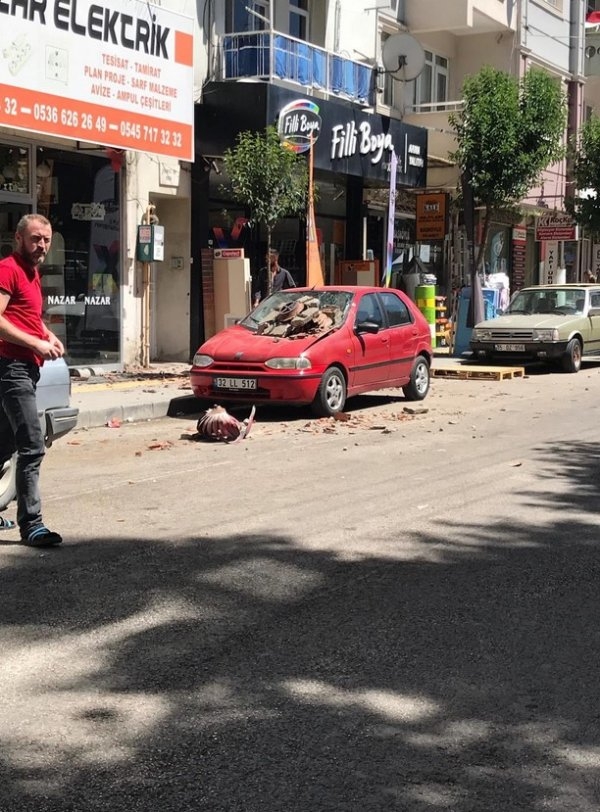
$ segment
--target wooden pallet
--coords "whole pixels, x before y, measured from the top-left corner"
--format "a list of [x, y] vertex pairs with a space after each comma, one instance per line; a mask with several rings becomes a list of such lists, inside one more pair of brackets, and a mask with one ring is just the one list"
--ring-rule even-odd
[[458, 379], [477, 379], [500, 380], [511, 379], [519, 377], [524, 377], [525, 371], [523, 367], [501, 367], [477, 365], [458, 365], [455, 367], [433, 367], [431, 370], [433, 377], [442, 377]]

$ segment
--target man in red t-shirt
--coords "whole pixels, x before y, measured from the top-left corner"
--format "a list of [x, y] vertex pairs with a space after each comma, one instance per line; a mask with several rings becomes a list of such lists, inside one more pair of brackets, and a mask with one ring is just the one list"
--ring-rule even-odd
[[[43, 264], [51, 244], [52, 230], [50, 222], [40, 214], [31, 214], [23, 216], [17, 225], [15, 237], [16, 249], [13, 254], [0, 262], [0, 466], [10, 459], [16, 449], [17, 522], [23, 543], [37, 547], [56, 546], [63, 538], [43, 525], [39, 489], [39, 471], [45, 451], [44, 438], [37, 411], [36, 388], [43, 361], [60, 357], [65, 353], [61, 342], [45, 325], [42, 319], [42, 296], [39, 266]], [[14, 523], [0, 516], [0, 529], [14, 528]]]

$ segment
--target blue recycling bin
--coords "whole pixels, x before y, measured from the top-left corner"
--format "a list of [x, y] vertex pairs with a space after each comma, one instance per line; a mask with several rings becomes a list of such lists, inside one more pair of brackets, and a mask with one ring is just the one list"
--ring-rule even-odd
[[[469, 350], [469, 344], [472, 328], [467, 326], [467, 322], [469, 307], [471, 296], [471, 287], [463, 287], [459, 294], [456, 323], [454, 333], [453, 357], [459, 357]], [[484, 301], [484, 318], [487, 320], [495, 317], [500, 304], [500, 289], [485, 288], [482, 290]]]

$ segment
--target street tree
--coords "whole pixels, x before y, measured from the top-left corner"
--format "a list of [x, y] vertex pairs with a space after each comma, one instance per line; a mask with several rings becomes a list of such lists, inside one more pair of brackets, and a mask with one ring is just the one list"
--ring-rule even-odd
[[505, 72], [485, 65], [477, 74], [467, 77], [462, 88], [464, 104], [461, 110], [448, 118], [456, 136], [458, 148], [451, 156], [461, 169], [465, 223], [469, 220], [467, 206], [478, 206], [484, 209], [483, 229], [477, 256], [471, 269], [473, 277], [482, 263], [491, 221], [499, 212], [514, 209], [519, 202], [540, 179], [542, 171], [565, 156], [564, 138], [567, 116], [566, 100], [558, 81], [540, 69], [531, 68], [520, 80]]
[[[269, 126], [263, 131], [243, 131], [237, 135], [235, 146], [224, 153], [224, 167], [230, 182], [230, 190], [236, 200], [248, 209], [250, 223], [264, 226], [267, 238], [267, 252], [271, 249], [272, 231], [283, 217], [305, 215], [308, 197], [308, 169], [306, 160], [298, 154], [283, 146], [275, 127]], [[271, 274], [267, 274], [269, 294], [272, 286]]]
[[595, 114], [583, 124], [578, 137], [570, 146], [574, 184], [579, 193], [567, 197], [565, 201], [567, 210], [573, 215], [576, 221], [594, 241], [598, 241], [600, 234], [600, 118]]

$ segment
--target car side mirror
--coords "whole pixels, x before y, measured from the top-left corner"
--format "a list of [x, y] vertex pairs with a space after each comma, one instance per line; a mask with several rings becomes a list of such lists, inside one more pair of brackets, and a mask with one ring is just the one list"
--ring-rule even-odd
[[588, 316], [592, 317], [595, 316], [600, 316], [600, 307], [591, 307], [588, 312]]
[[367, 321], [363, 321], [356, 324], [355, 329], [355, 333], [365, 333], [376, 334], [379, 332], [380, 326], [374, 322]]
[[506, 311], [502, 308], [496, 308], [495, 313], [496, 316], [504, 315]]

